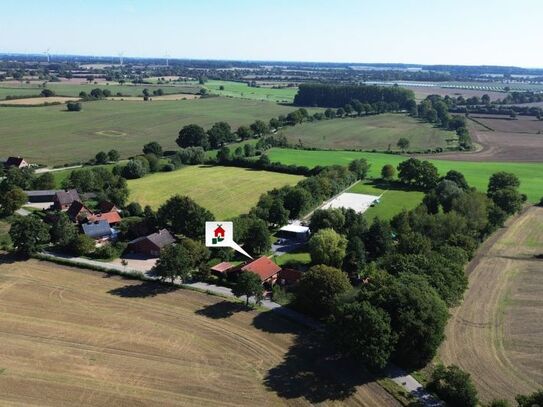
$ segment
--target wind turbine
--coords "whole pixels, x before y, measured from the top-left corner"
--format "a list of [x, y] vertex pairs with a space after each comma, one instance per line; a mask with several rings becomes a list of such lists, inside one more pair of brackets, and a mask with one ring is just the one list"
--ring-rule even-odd
[[120, 66], [123, 66], [123, 58], [124, 52], [120, 52], [118, 53], [120, 64]]
[[166, 65], [168, 68], [169, 64], [169, 61], [170, 55], [167, 53], [166, 52], [164, 56], [166, 60]]
[[48, 48], [44, 53], [46, 56], [48, 64], [50, 61], [50, 53], [49, 55], [50, 48]]

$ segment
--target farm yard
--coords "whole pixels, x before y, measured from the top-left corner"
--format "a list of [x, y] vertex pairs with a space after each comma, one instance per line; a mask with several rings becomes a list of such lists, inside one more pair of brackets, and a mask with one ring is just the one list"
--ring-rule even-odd
[[285, 135], [291, 144], [310, 148], [333, 149], [359, 149], [370, 150], [374, 149], [384, 151], [388, 150], [399, 151], [397, 143], [400, 138], [406, 138], [410, 141], [409, 151], [424, 151], [429, 149], [457, 147], [457, 137], [454, 132], [443, 130], [405, 115], [389, 113], [358, 118], [347, 118], [306, 123], [279, 131]]
[[200, 205], [209, 210], [219, 219], [228, 219], [249, 211], [258, 201], [261, 194], [269, 190], [287, 185], [294, 185], [304, 177], [300, 176], [232, 167], [190, 166], [174, 172], [159, 173], [128, 182], [130, 193], [129, 199], [138, 202], [143, 205], [150, 205], [155, 209], [172, 196], [176, 194], [187, 195], [196, 201]]
[[217, 121], [227, 121], [234, 129], [241, 125], [248, 125], [257, 119], [268, 120], [273, 117], [291, 112], [294, 107], [261, 101], [215, 97], [195, 100], [167, 101], [143, 103], [131, 103], [119, 101], [100, 101], [84, 103], [82, 112], [67, 112], [65, 106], [53, 106], [30, 108], [0, 108], [0, 150], [3, 156], [22, 155], [31, 162], [55, 165], [88, 160], [101, 150], [117, 149], [123, 158], [139, 153], [144, 144], [151, 141], [157, 141], [167, 149], [179, 148], [175, 142], [180, 129], [185, 125], [195, 123], [207, 128]]
[[312, 337], [305, 330], [273, 315], [247, 310], [223, 299], [187, 290], [173, 290], [167, 286], [59, 266], [34, 260], [13, 263], [3, 256], [0, 266], [0, 336], [3, 345], [0, 350], [0, 403], [7, 405], [131, 405], [230, 405], [234, 406], [275, 405], [301, 406], [315, 404], [363, 405], [370, 407], [399, 405], [388, 393], [364, 374], [353, 373], [352, 367], [330, 365], [319, 347], [303, 346], [301, 342], [312, 343]]
[[543, 357], [541, 350], [543, 343], [543, 301], [540, 293], [543, 288], [543, 260], [533, 257], [543, 253], [543, 207], [532, 207], [509, 224], [507, 228], [499, 231], [485, 243], [468, 267], [469, 277], [469, 288], [461, 305], [453, 311], [438, 358], [445, 364], [456, 364], [471, 374], [482, 398], [486, 402], [496, 398], [512, 399], [516, 394], [534, 392], [543, 385]]
[[[543, 189], [543, 163], [520, 163], [498, 162], [470, 162], [439, 160], [429, 157], [422, 156], [418, 158], [430, 160], [438, 169], [440, 174], [444, 174], [449, 170], [453, 169], [462, 172], [471, 185], [482, 191], [486, 191], [489, 177], [494, 173], [500, 171], [506, 171], [516, 174], [521, 181], [520, 192], [527, 194], [529, 202], [539, 202]], [[380, 177], [381, 168], [386, 164], [397, 165], [409, 157], [395, 154], [340, 151], [308, 151], [302, 150], [273, 148], [268, 153], [271, 160], [287, 164], [293, 164], [305, 166], [312, 168], [317, 165], [346, 165], [354, 159], [365, 158], [371, 165], [369, 176], [375, 178]]]

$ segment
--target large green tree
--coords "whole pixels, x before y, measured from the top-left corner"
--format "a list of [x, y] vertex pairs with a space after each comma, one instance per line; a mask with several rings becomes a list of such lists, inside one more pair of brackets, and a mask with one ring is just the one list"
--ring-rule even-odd
[[180, 130], [179, 135], [176, 141], [180, 148], [195, 147], [201, 147], [207, 150], [209, 146], [208, 136], [204, 129], [200, 126], [195, 124], [190, 124], [185, 126]]
[[263, 297], [264, 290], [260, 278], [257, 274], [250, 272], [241, 272], [231, 292], [237, 297], [246, 296], [246, 304], [248, 307], [250, 297], [255, 297], [256, 302], [257, 304], [261, 302]]
[[455, 407], [476, 407], [478, 403], [477, 391], [473, 382], [469, 374], [461, 370], [458, 366], [454, 365], [446, 367], [441, 364], [438, 364], [432, 374], [428, 387], [440, 397], [448, 406]]
[[42, 220], [32, 215], [18, 218], [12, 223], [9, 233], [11, 239], [14, 247], [18, 253], [28, 256], [37, 252], [50, 241], [49, 228]]
[[166, 201], [157, 211], [157, 218], [160, 226], [165, 227], [177, 234], [182, 234], [187, 237], [194, 239], [202, 239], [205, 235], [205, 221], [214, 221], [214, 217], [211, 212], [195, 203], [192, 199], [186, 196], [175, 195]]
[[69, 219], [68, 215], [64, 212], [60, 212], [57, 216], [56, 221], [52, 223], [50, 231], [51, 239], [52, 242], [57, 244], [62, 247], [67, 247], [77, 235], [77, 230], [73, 222]]
[[184, 245], [170, 245], [162, 249], [158, 260], [153, 268], [153, 272], [166, 282], [168, 278], [173, 285], [175, 281], [178, 277], [181, 281], [185, 281], [190, 277], [193, 270], [193, 263], [192, 265], [190, 254]]
[[21, 188], [17, 187], [13, 187], [5, 192], [0, 192], [0, 214], [3, 216], [7, 216], [12, 215], [16, 211], [22, 207], [27, 201], [27, 196]]
[[311, 237], [309, 244], [309, 251], [311, 258], [312, 264], [321, 264], [334, 267], [341, 267], [344, 258], [346, 253], [347, 243], [347, 239], [343, 236], [339, 234], [332, 229], [322, 229]]

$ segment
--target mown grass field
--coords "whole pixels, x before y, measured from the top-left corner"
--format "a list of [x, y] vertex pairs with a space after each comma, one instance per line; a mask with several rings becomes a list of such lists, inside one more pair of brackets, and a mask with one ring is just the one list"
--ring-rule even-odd
[[100, 150], [107, 151], [114, 148], [118, 150], [123, 158], [139, 153], [146, 142], [157, 141], [167, 149], [178, 148], [175, 142], [179, 131], [185, 125], [194, 123], [209, 129], [216, 121], [227, 121], [234, 129], [241, 125], [248, 125], [258, 119], [267, 121], [273, 117], [293, 111], [293, 107], [262, 101], [215, 97], [195, 100], [167, 101], [140, 103], [113, 101], [84, 102], [81, 112], [67, 112], [65, 106], [53, 106], [28, 108], [14, 107], [0, 107], [0, 156], [21, 155], [31, 162], [51, 165], [85, 161], [92, 157]]
[[242, 406], [285, 405], [290, 406], [329, 405], [399, 406], [374, 380], [355, 370], [327, 363], [310, 333], [275, 314], [253, 311], [218, 297], [157, 284], [64, 267], [39, 261], [13, 262], [3, 256], [0, 260], [0, 341], [0, 404], [4, 405], [167, 406]]
[[[263, 100], [284, 103], [292, 103], [297, 92], [297, 87], [283, 88], [259, 87], [249, 87], [246, 83], [227, 81], [210, 80], [203, 85], [213, 94], [217, 94], [222, 96], [249, 99]], [[225, 88], [221, 91], [221, 86]]]
[[403, 210], [408, 210], [413, 209], [421, 203], [424, 193], [416, 191], [403, 190], [394, 185], [390, 185], [386, 183], [372, 182], [360, 182], [347, 191], [347, 192], [381, 196], [380, 202], [373, 207], [371, 207], [364, 213], [364, 217], [370, 221], [377, 217], [381, 219], [390, 219], [395, 215], [399, 213]]
[[468, 267], [469, 275], [469, 288], [461, 305], [453, 311], [446, 330], [446, 339], [439, 350], [439, 359], [446, 364], [455, 364], [471, 374], [483, 402], [499, 398], [512, 399], [518, 394], [527, 394], [539, 390], [543, 384], [543, 301], [541, 294], [543, 287], [543, 260], [537, 259], [533, 255], [543, 254], [543, 208], [533, 207], [484, 243], [475, 258]]
[[383, 151], [389, 150], [398, 151], [397, 143], [400, 138], [407, 138], [410, 142], [409, 151], [425, 151], [429, 149], [456, 147], [458, 138], [454, 132], [436, 128], [429, 124], [421, 122], [404, 114], [382, 114], [356, 118], [348, 118], [317, 121], [283, 129], [279, 132], [286, 136], [290, 144], [300, 145], [304, 147], [341, 150], [350, 149], [378, 150]]
[[172, 196], [176, 194], [187, 195], [193, 199], [200, 205], [211, 211], [217, 219], [228, 219], [247, 212], [257, 203], [261, 194], [269, 190], [287, 185], [294, 185], [304, 177], [293, 175], [232, 167], [208, 166], [189, 166], [175, 172], [152, 174], [140, 179], [128, 181], [128, 185], [130, 192], [129, 200], [138, 202], [143, 205], [150, 205], [155, 209]]
[[[490, 162], [470, 162], [437, 160], [430, 160], [438, 169], [440, 174], [444, 174], [449, 170], [453, 169], [462, 172], [471, 185], [482, 191], [486, 191], [489, 177], [494, 173], [500, 171], [506, 171], [516, 174], [521, 181], [520, 192], [527, 194], [529, 202], [538, 202], [543, 194], [543, 163], [512, 163]], [[380, 177], [381, 168], [386, 164], [397, 165], [409, 157], [391, 154], [341, 151], [308, 151], [292, 149], [283, 149], [275, 148], [267, 151], [271, 160], [288, 164], [295, 164], [309, 167], [339, 164], [346, 165], [351, 161], [358, 158], [366, 158], [371, 165], [369, 176], [375, 178]]]
[[[77, 83], [48, 82], [46, 87], [54, 92], [59, 96], [69, 96], [71, 97], [78, 96], [81, 91], [89, 93], [93, 89], [97, 88], [110, 90], [114, 96], [118, 93], [129, 96], [138, 96], [142, 95], [143, 89], [147, 88], [152, 95], [152, 90], [162, 89], [165, 94], [188, 93], [198, 93], [200, 86], [193, 84], [174, 84], [176, 85], [166, 84], [160, 85], [148, 84], [142, 85], [124, 84], [122, 85], [113, 83], [108, 85], [101, 83], [97, 84]], [[39, 95], [43, 88], [35, 83], [28, 84], [24, 83], [20, 84], [4, 84], [0, 83], [0, 100], [9, 95]]]

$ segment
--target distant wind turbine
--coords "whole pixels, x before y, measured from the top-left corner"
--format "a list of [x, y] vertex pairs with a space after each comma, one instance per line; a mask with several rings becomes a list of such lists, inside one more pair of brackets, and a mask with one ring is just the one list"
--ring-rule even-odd
[[122, 67], [123, 65], [123, 58], [124, 52], [120, 52], [118, 53], [120, 64]]
[[44, 53], [46, 56], [48, 64], [50, 61], [50, 55], [49, 50], [50, 52], [50, 48], [48, 48]]
[[166, 60], [166, 65], [168, 68], [169, 64], [169, 61], [170, 55], [167, 53], [166, 52], [164, 56]]

